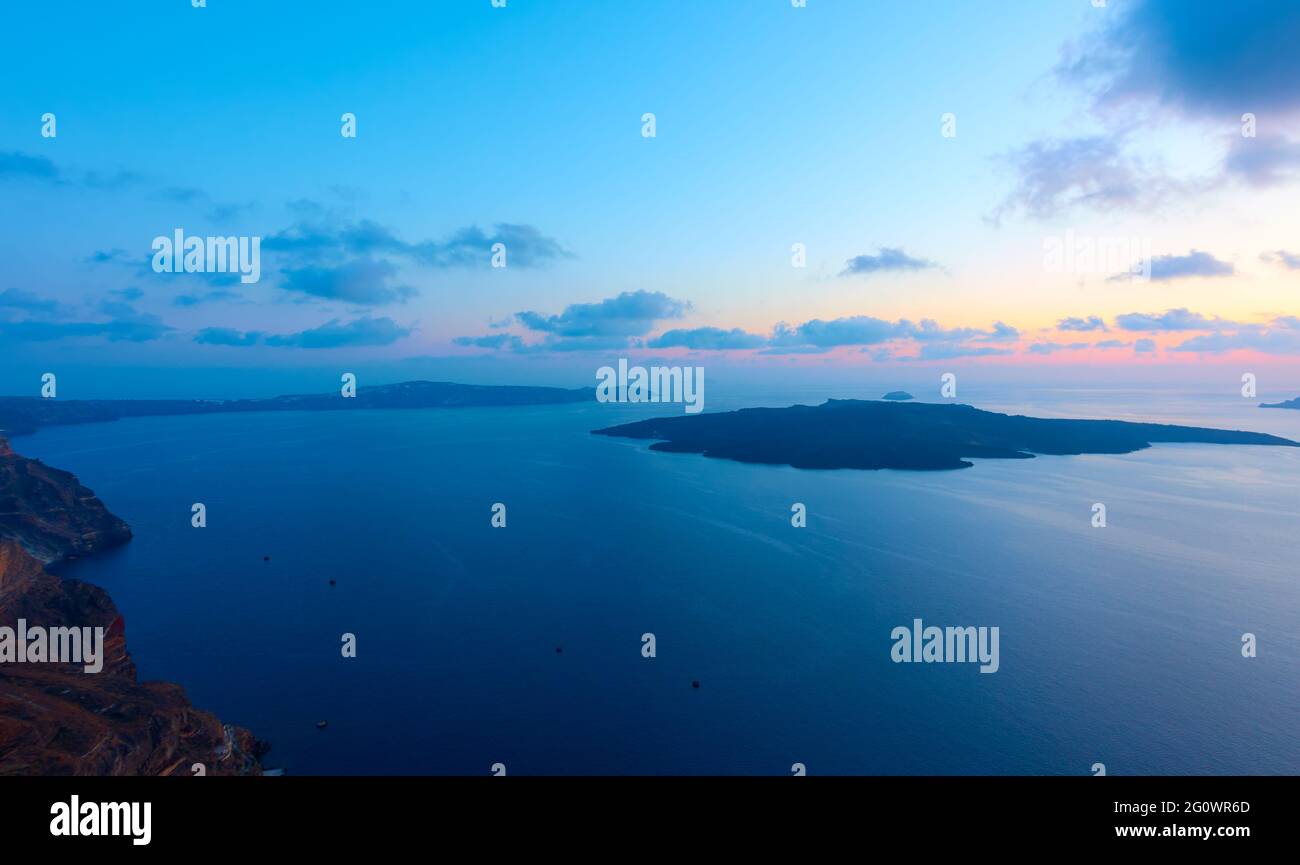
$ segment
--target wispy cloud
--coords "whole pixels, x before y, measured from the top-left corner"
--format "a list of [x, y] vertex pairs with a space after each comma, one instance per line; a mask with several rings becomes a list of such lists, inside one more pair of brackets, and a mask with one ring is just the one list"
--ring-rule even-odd
[[1216, 329], [1235, 326], [1233, 322], [1216, 318], [1210, 318], [1184, 308], [1166, 310], [1162, 313], [1134, 313], [1122, 314], [1115, 317], [1115, 325], [1124, 331], [1149, 332], [1172, 332]]
[[1300, 269], [1300, 254], [1292, 253], [1285, 250], [1277, 250], [1273, 252], [1265, 252], [1260, 255], [1260, 260], [1271, 263], [1277, 263], [1291, 270], [1295, 270]]
[[1108, 329], [1103, 318], [1096, 316], [1087, 316], [1086, 318], [1070, 317], [1062, 319], [1057, 322], [1057, 330], [1061, 331], [1074, 332], [1107, 331]]
[[328, 349], [352, 347], [389, 345], [409, 335], [413, 329], [399, 325], [390, 318], [371, 318], [367, 317], [344, 323], [335, 318], [317, 327], [293, 333], [281, 334], [266, 334], [259, 331], [241, 331], [225, 328], [206, 328], [195, 334], [194, 341], [201, 344], [231, 347], [248, 347], [259, 345], [307, 349]]
[[840, 272], [840, 276], [861, 276], [892, 272], [909, 272], [936, 268], [938, 265], [931, 261], [908, 255], [902, 248], [881, 247], [876, 255], [862, 254], [848, 260], [844, 269]]

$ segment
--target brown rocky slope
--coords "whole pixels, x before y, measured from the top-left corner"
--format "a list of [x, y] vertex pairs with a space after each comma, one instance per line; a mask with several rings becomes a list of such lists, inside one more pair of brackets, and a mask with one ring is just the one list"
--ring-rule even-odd
[[82, 664], [0, 662], [0, 775], [191, 775], [197, 762], [208, 775], [261, 774], [260, 756], [266, 749], [249, 731], [222, 723], [216, 716], [192, 707], [180, 686], [162, 682], [140, 682], [126, 647], [123, 618], [103, 589], [47, 573], [41, 562], [89, 553], [130, 537], [130, 530], [69, 474], [14, 454], [0, 437], [0, 553], [0, 627], [15, 628], [20, 618], [30, 627], [104, 628], [103, 667], [99, 673], [86, 673]]

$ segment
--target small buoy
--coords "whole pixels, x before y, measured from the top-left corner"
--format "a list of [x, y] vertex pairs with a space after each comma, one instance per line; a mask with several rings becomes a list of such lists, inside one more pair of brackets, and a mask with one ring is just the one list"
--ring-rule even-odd
[[270, 556], [266, 554], [263, 558], [263, 561], [266, 562], [270, 561]]
[[329, 581], [329, 585], [331, 586], [335, 586], [336, 585], [336, 581], [334, 579], [330, 579]]
[[323, 720], [316, 722], [316, 727], [319, 729], [324, 729], [328, 726], [328, 721]]
[[700, 682], [697, 680], [693, 680], [692, 682], [692, 686], [695, 690], [700, 688]]
[[555, 650], [556, 654], [561, 654], [563, 651], [562, 647], [557, 646]]

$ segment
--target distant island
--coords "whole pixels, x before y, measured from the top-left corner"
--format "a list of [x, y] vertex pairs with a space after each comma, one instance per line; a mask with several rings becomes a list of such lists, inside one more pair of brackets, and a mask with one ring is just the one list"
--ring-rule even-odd
[[1297, 398], [1273, 404], [1262, 403], [1257, 407], [1262, 408], [1300, 410], [1300, 397]]
[[905, 391], [892, 391], [885, 394], [881, 399], [892, 401], [905, 401], [914, 399], [913, 395]]
[[781, 465], [813, 469], [887, 469], [940, 470], [972, 467], [967, 458], [1028, 459], [1036, 455], [1122, 454], [1144, 449], [1155, 443], [1245, 444], [1299, 447], [1300, 443], [1268, 434], [1169, 425], [1101, 420], [1043, 419], [989, 412], [966, 405], [848, 400], [829, 400], [822, 405], [747, 409], [731, 412], [650, 419], [592, 431], [596, 435], [653, 440], [652, 451], [691, 453], [749, 463]]
[[553, 387], [470, 385], [446, 382], [410, 381], [396, 384], [357, 387], [355, 398], [344, 398], [339, 391], [321, 394], [287, 395], [261, 399], [217, 400], [70, 400], [29, 397], [0, 397], [0, 430], [10, 436], [28, 434], [43, 426], [108, 421], [133, 417], [243, 412], [453, 408], [546, 405], [595, 401], [595, 388], [566, 389]]

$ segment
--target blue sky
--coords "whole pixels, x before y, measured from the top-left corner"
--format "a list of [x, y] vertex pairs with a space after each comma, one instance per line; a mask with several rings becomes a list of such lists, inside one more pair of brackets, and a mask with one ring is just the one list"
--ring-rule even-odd
[[[1213, 3], [1140, 0], [909, 4], [819, 0], [797, 9], [784, 0], [543, 0], [339, 3], [142, 0], [131, 4], [47, 3], [6, 11], [5, 96], [0, 114], [0, 216], [8, 265], [0, 281], [0, 391], [26, 393], [31, 375], [56, 367], [72, 370], [88, 392], [156, 390], [239, 391], [242, 371], [258, 370], [264, 388], [359, 365], [389, 379], [405, 374], [583, 384], [612, 357], [663, 354], [748, 369], [804, 363], [853, 367], [937, 363], [1043, 365], [1108, 363], [1119, 367], [1252, 360], [1289, 369], [1300, 347], [1293, 173], [1300, 164], [1300, 76], [1294, 54], [1300, 10], [1276, 0]], [[150, 241], [180, 228], [197, 235], [257, 235], [264, 241], [262, 281], [150, 272]], [[1046, 267], [1044, 245], [1059, 239], [1141, 239], [1152, 278], [1137, 285], [1093, 266]], [[506, 242], [510, 266], [488, 267], [492, 242]], [[339, 135], [343, 112], [357, 115], [357, 138]], [[1244, 112], [1258, 115], [1258, 136], [1240, 135]], [[41, 137], [44, 113], [57, 115], [57, 138]], [[641, 136], [643, 113], [656, 114], [657, 137]], [[794, 243], [806, 245], [806, 268], [790, 266]], [[956, 115], [956, 137], [940, 134], [943, 114]], [[1096, 318], [1091, 332], [1061, 322]]]

